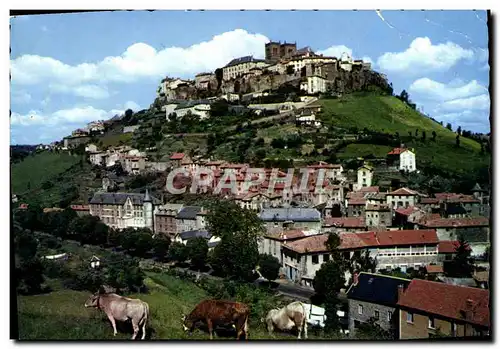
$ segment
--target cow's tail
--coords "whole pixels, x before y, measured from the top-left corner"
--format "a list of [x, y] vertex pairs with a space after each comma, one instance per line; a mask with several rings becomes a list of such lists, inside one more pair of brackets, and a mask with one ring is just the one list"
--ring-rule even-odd
[[[301, 301], [301, 303], [303, 310], [303, 314], [304, 314], [303, 318], [303, 322], [302, 326], [303, 328], [304, 338], [306, 339], [308, 338], [307, 327], [307, 321], [308, 315], [307, 317], [306, 309], [303, 303]], [[312, 308], [312, 303], [311, 306]]]
[[143, 326], [143, 330], [145, 331], [149, 317], [150, 311], [149, 312], [149, 307], [148, 303], [144, 302], [143, 301], [144, 309], [144, 313], [140, 326]]

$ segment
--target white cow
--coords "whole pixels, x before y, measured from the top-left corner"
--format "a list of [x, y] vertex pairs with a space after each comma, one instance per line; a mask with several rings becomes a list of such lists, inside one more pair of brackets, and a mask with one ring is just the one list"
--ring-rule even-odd
[[145, 302], [138, 299], [134, 299], [123, 297], [113, 293], [106, 294], [96, 293], [89, 298], [85, 303], [85, 307], [93, 307], [104, 311], [113, 327], [115, 337], [117, 335], [116, 320], [121, 321], [126, 321], [131, 318], [134, 332], [132, 339], [135, 339], [142, 325], [142, 340], [144, 340], [146, 335], [146, 327], [149, 314], [149, 305]]
[[[297, 328], [298, 332], [298, 339], [301, 339], [301, 334], [304, 330], [304, 338], [307, 339], [307, 332], [306, 311], [304, 305], [300, 302], [297, 301], [289, 304], [281, 309], [274, 309], [269, 311], [267, 316], [265, 320], [269, 334], [272, 334], [274, 327], [278, 328], [280, 330], [286, 330], [288, 331], [295, 327]], [[260, 321], [264, 322], [264, 318]]]

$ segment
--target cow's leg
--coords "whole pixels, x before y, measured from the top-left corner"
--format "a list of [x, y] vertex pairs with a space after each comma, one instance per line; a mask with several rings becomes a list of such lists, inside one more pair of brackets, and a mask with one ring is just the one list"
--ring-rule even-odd
[[271, 320], [270, 319], [267, 323], [267, 327], [269, 335], [273, 335], [272, 334], [274, 328], [273, 324]]
[[147, 321], [144, 321], [142, 328], [142, 338], [140, 339], [144, 340], [146, 336], [146, 327]]
[[134, 332], [132, 338], [133, 341], [136, 337], [139, 331], [139, 325], [137, 320], [133, 319], [132, 318], [132, 323]]
[[210, 337], [211, 341], [213, 338], [213, 325], [211, 319], [208, 319], [206, 320], [207, 324]]
[[303, 322], [304, 338], [307, 339], [308, 339], [307, 325], [307, 321], [305, 317], [304, 318]]
[[296, 314], [294, 317], [294, 321], [298, 331], [298, 339], [301, 339], [301, 335], [302, 329], [303, 318], [302, 314]]
[[248, 340], [249, 330], [248, 321], [248, 317], [246, 317], [244, 326], [245, 336], [245, 340]]
[[117, 335], [116, 322], [114, 318], [111, 314], [107, 314], [108, 318], [112, 325], [114, 332], [114, 336], [116, 336]]

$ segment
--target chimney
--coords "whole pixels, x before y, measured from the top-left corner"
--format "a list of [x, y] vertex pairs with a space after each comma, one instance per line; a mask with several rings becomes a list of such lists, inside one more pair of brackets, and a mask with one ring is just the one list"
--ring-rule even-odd
[[353, 275], [353, 285], [355, 286], [357, 285], [359, 280], [358, 279], [359, 276], [357, 272], [356, 271]]
[[404, 293], [404, 286], [405, 285], [401, 284], [399, 285], [398, 286], [398, 301], [400, 300]]

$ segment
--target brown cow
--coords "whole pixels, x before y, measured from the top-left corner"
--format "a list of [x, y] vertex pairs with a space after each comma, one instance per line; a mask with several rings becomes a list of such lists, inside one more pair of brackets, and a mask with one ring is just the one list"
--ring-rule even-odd
[[149, 315], [149, 305], [145, 302], [138, 299], [134, 299], [123, 297], [113, 293], [96, 293], [89, 298], [85, 303], [85, 307], [94, 307], [104, 311], [108, 317], [113, 327], [115, 337], [117, 333], [115, 320], [122, 321], [132, 320], [134, 332], [132, 339], [135, 339], [142, 325], [142, 340], [145, 340], [147, 322]]
[[242, 303], [222, 300], [204, 300], [198, 304], [188, 316], [183, 315], [182, 319], [184, 330], [190, 334], [192, 333], [197, 322], [203, 322], [207, 324], [210, 336], [210, 339], [213, 339], [213, 333], [214, 325], [230, 325], [237, 330], [236, 339], [239, 339], [243, 332], [245, 333], [245, 339], [248, 339], [248, 319], [250, 312], [248, 305]]

